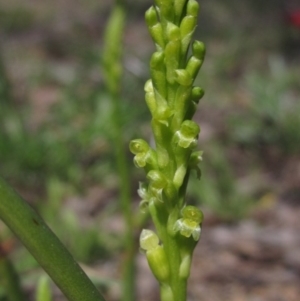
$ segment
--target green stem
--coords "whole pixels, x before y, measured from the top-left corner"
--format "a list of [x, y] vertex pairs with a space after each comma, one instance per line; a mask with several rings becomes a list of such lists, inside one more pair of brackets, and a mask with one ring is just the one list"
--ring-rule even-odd
[[13, 265], [6, 255], [2, 253], [0, 249], [0, 275], [1, 283], [3, 284], [7, 297], [9, 301], [23, 301], [27, 300], [22, 290], [19, 277]]
[[186, 280], [180, 278], [179, 273], [181, 260], [179, 251], [179, 247], [175, 239], [169, 236], [168, 235], [167, 241], [167, 245], [168, 251], [167, 251], [170, 267], [171, 276], [170, 281], [170, 285], [173, 291], [174, 297], [174, 301], [181, 301], [186, 300]]
[[[150, 205], [149, 210], [156, 229], [158, 231], [160, 238], [163, 243], [164, 248], [167, 255], [168, 264], [170, 269], [170, 278], [168, 282], [161, 286], [161, 301], [182, 301], [186, 300], [187, 286], [187, 279], [181, 278], [180, 275], [180, 265], [182, 261], [180, 251], [180, 243], [176, 237], [173, 237], [167, 232], [169, 215], [164, 209], [166, 208], [158, 208], [162, 210], [158, 210], [154, 205]], [[171, 288], [173, 299], [171, 299], [170, 294], [164, 292]]]
[[[187, 283], [186, 279], [180, 278], [180, 266], [181, 262], [180, 249], [177, 239], [169, 235], [168, 231], [163, 231], [163, 237], [162, 241], [164, 242], [164, 246], [166, 253], [168, 256], [168, 262], [170, 270], [170, 275], [169, 284], [171, 288], [173, 293], [173, 297], [172, 301], [182, 301], [186, 300]], [[162, 299], [161, 301], [170, 301], [168, 294], [165, 297], [162, 293]], [[168, 229], [166, 224], [160, 228]], [[164, 300], [163, 297], [167, 298]]]
[[106, 301], [78, 264], [52, 231], [49, 228], [38, 214], [12, 189], [0, 178], [0, 217], [21, 241], [45, 270], [70, 301]]
[[[10, 106], [8, 105], [12, 105], [12, 101], [11, 86], [9, 81], [8, 78], [5, 66], [4, 61], [2, 54], [2, 46], [0, 49], [0, 83], [1, 81], [0, 89], [1, 109], [1, 110], [8, 109], [6, 108]], [[4, 113], [3, 111], [0, 113]]]
[[133, 223], [131, 202], [130, 183], [130, 175], [127, 162], [126, 151], [124, 145], [122, 131], [121, 116], [120, 99], [118, 93], [113, 96], [114, 108], [113, 114], [114, 132], [114, 137], [113, 137], [116, 161], [119, 178], [120, 192], [120, 199], [121, 207], [125, 223], [125, 248], [126, 252], [123, 265], [122, 282], [123, 289], [122, 300], [125, 301], [135, 301], [135, 264], [134, 260], [135, 256], [135, 249], [134, 228]]

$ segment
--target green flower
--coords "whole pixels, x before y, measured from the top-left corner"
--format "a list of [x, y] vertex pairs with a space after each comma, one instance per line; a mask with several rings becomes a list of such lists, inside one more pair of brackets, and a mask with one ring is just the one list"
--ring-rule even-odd
[[156, 155], [153, 149], [151, 149], [147, 142], [142, 139], [136, 139], [131, 141], [129, 146], [130, 150], [134, 155], [135, 153], [134, 162], [136, 166], [141, 168], [149, 166], [148, 170], [149, 169], [155, 168], [156, 162]]
[[175, 133], [175, 142], [177, 142], [180, 147], [185, 148], [194, 148], [197, 144], [198, 139], [198, 135], [200, 131], [200, 128], [198, 124], [193, 121], [189, 120], [185, 120], [182, 124], [180, 128], [180, 130]]
[[200, 237], [201, 231], [201, 224], [203, 219], [203, 215], [202, 211], [197, 208], [193, 206], [186, 206], [182, 211], [182, 215], [183, 217], [181, 219], [177, 220], [174, 226], [174, 232], [178, 232], [183, 236], [187, 237], [187, 238], [192, 236], [195, 241], [198, 241]]

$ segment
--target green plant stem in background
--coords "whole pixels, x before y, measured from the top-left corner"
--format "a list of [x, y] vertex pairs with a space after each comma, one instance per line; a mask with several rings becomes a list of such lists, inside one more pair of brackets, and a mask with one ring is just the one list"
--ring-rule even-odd
[[[8, 105], [11, 104], [11, 100], [12, 100], [10, 85], [7, 75], [6, 69], [4, 63], [1, 45], [0, 48], [0, 105], [1, 111], [6, 111]], [[5, 112], [0, 112], [0, 114], [3, 113]]]
[[197, 0], [155, 0], [155, 4], [146, 11], [146, 20], [149, 31], [157, 49], [153, 54], [150, 61], [150, 71], [151, 77], [145, 84], [145, 100], [152, 116], [151, 125], [155, 143], [153, 148], [145, 141], [141, 139], [132, 140], [130, 144], [130, 150], [135, 155], [134, 162], [136, 166], [145, 170], [147, 177], [147, 182], [141, 183], [138, 192], [142, 200], [140, 205], [144, 210], [148, 208], [158, 234], [144, 228], [140, 237], [140, 246], [145, 253], [151, 270], [160, 284], [161, 296], [161, 301], [185, 301], [187, 293], [187, 282], [190, 272], [193, 251], [200, 237], [203, 214], [198, 208], [186, 205], [185, 196], [191, 170], [195, 170], [199, 179], [201, 173], [198, 165], [202, 159], [202, 152], [195, 151], [200, 131], [198, 124], [191, 120], [204, 93], [203, 89], [192, 85], [202, 65], [205, 54], [205, 45], [199, 41], [190, 42], [197, 25], [199, 6]]
[[38, 214], [12, 189], [0, 178], [0, 217], [4, 222], [15, 234], [45, 270], [70, 301], [105, 301], [103, 297], [63, 245]]
[[27, 299], [24, 294], [21, 287], [20, 282], [19, 276], [15, 270], [13, 265], [9, 259], [5, 254], [1, 252], [1, 246], [0, 248], [0, 277], [1, 283], [4, 287], [6, 295], [9, 301], [26, 301]]
[[119, 99], [114, 99], [115, 105], [114, 119], [115, 123], [115, 144], [116, 162], [119, 176], [120, 184], [120, 197], [121, 207], [125, 223], [125, 252], [126, 252], [123, 264], [122, 287], [123, 285], [122, 294], [122, 301], [135, 301], [135, 245], [133, 223], [132, 210], [131, 205], [130, 180], [128, 167], [126, 159], [126, 154], [122, 137], [122, 133], [120, 130], [119, 118], [120, 118], [118, 106], [116, 103], [119, 103]]
[[121, 87], [122, 65], [122, 40], [125, 22], [125, 12], [120, 2], [122, 1], [117, 1], [114, 7], [107, 25], [104, 40], [104, 48], [102, 60], [103, 62], [103, 73], [107, 88], [109, 92], [111, 101], [113, 102], [112, 123], [112, 131], [113, 135], [112, 140], [115, 153], [116, 163], [119, 179], [120, 202], [125, 224], [125, 256], [123, 261], [122, 284], [122, 301], [134, 301], [135, 299], [135, 248], [133, 219], [132, 214], [130, 184], [130, 174], [127, 159], [125, 146], [123, 138], [122, 123]]
[[49, 280], [48, 276], [44, 275], [40, 277], [36, 290], [36, 301], [52, 301], [52, 295]]

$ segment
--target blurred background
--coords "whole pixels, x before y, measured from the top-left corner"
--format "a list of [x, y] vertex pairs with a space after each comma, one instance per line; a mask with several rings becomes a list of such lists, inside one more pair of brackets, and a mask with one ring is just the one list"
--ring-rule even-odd
[[[201, 2], [201, 12], [196, 37], [206, 43], [207, 55], [196, 84], [204, 88], [207, 94], [201, 101], [195, 118], [201, 127], [199, 148], [204, 151], [201, 182], [192, 178], [188, 192], [189, 201], [205, 211], [202, 239], [196, 250], [189, 289], [189, 301], [261, 301], [298, 301], [300, 293], [300, 30], [300, 1], [261, 0], [211, 0]], [[0, 174], [27, 200], [36, 208], [107, 297], [111, 301], [120, 299], [121, 266], [124, 255], [123, 233], [124, 225], [119, 203], [119, 187], [112, 140], [112, 104], [104, 81], [101, 63], [104, 30], [114, 1], [91, 0], [79, 1], [63, 0], [0, 0]], [[129, 140], [138, 137], [150, 139], [150, 115], [145, 105], [143, 86], [149, 75], [148, 62], [154, 48], [143, 19], [145, 10], [152, 4], [149, 0], [125, 0], [126, 20], [122, 50], [124, 71], [121, 87], [121, 113], [119, 117], [126, 151]], [[36, 262], [5, 227], [0, 222], [0, 246], [12, 260], [22, 280], [22, 284], [29, 299], [33, 301], [36, 281], [43, 273]], [[158, 300], [158, 286], [149, 271], [144, 257], [136, 250], [137, 300], [149, 301]], [[144, 174], [133, 166], [131, 153], [126, 152], [131, 179], [133, 217], [139, 215], [138, 181], [144, 179]], [[66, 300], [53, 283], [54, 301]], [[0, 301], [7, 301], [0, 281]], [[136, 241], [140, 232], [136, 228]]]

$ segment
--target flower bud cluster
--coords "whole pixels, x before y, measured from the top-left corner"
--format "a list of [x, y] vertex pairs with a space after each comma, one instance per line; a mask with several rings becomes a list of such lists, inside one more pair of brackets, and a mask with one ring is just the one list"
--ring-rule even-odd
[[[164, 295], [173, 296], [166, 283], [176, 281], [169, 274], [173, 264], [168, 256], [170, 240], [175, 239], [180, 253], [181, 267], [178, 266], [178, 274], [187, 277], [191, 260], [191, 255], [196, 243], [200, 237], [202, 220], [203, 216], [201, 211], [195, 207], [185, 205], [186, 189], [191, 169], [195, 170], [199, 179], [201, 174], [198, 164], [202, 159], [202, 152], [196, 151], [200, 129], [199, 125], [191, 120], [204, 93], [203, 89], [193, 85], [196, 77], [203, 63], [205, 52], [205, 45], [199, 41], [191, 41], [196, 28], [199, 10], [199, 3], [195, 0], [155, 0], [155, 5], [149, 8], [144, 16], [151, 36], [156, 46], [156, 50], [153, 54], [150, 61], [150, 71], [151, 77], [145, 84], [145, 99], [152, 117], [151, 124], [156, 147], [152, 147], [145, 141], [139, 138], [130, 142], [130, 150], [135, 155], [134, 160], [135, 165], [145, 170], [147, 177], [147, 183], [141, 183], [138, 192], [142, 199], [141, 206], [144, 210], [148, 206], [159, 236], [149, 248], [146, 242], [156, 234], [149, 230], [143, 230], [141, 237], [141, 247], [146, 253], [149, 264], [153, 273], [160, 283], [164, 284]], [[166, 297], [167, 301], [174, 301], [170, 297]]]

